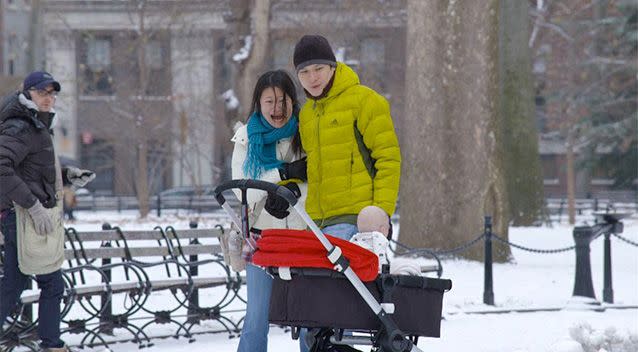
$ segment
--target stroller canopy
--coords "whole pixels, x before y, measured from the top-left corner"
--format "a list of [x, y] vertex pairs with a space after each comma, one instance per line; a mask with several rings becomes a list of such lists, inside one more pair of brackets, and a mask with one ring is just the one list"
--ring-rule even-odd
[[[303, 230], [275, 229], [267, 229], [262, 231], [261, 237], [257, 242], [258, 249], [253, 256], [253, 263], [260, 266], [269, 267], [304, 267], [333, 269], [334, 265], [328, 260], [326, 250], [321, 243], [311, 231]], [[367, 282], [372, 281], [378, 276], [378, 257], [372, 252], [360, 246], [336, 237], [325, 235], [333, 245], [341, 248], [344, 256], [348, 259], [353, 270], [362, 281]]]

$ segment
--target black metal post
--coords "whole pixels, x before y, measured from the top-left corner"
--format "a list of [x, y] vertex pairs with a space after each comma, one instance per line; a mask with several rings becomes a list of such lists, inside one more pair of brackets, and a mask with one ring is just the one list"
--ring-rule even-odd
[[575, 227], [573, 231], [573, 235], [575, 243], [576, 261], [576, 266], [574, 287], [573, 296], [579, 296], [588, 297], [596, 299], [593, 287], [590, 256], [590, 243], [593, 238], [593, 231], [592, 227], [586, 226]]
[[[112, 310], [112, 306], [111, 297], [107, 296], [109, 295], [105, 293], [100, 295], [100, 304], [103, 309], [100, 318], [100, 333], [108, 334], [109, 335], [113, 335], [113, 329], [111, 323], [113, 314]], [[104, 271], [106, 278], [102, 277], [102, 282], [106, 282], [110, 283], [112, 281], [112, 277], [111, 270], [109, 269]], [[111, 258], [102, 258], [102, 266], [111, 264]], [[102, 230], [110, 230], [112, 226], [108, 223], [103, 223]], [[104, 247], [111, 247], [110, 241], [104, 244]]]
[[612, 276], [611, 250], [611, 243], [610, 239], [611, 235], [610, 233], [605, 233], [604, 248], [604, 282], [603, 297], [603, 301], [607, 303], [613, 303], [614, 299], [613, 299]]
[[[199, 298], [198, 289], [194, 289], [189, 299], [188, 310], [188, 315], [187, 322], [192, 323], [198, 323], [201, 321], [197, 316], [199, 304]], [[191, 265], [189, 268], [191, 277], [196, 277], [198, 274], [198, 269], [197, 265]], [[198, 255], [190, 255], [189, 258], [190, 263], [194, 263], [198, 261]], [[195, 229], [198, 227], [198, 223], [192, 220], [189, 224], [190, 229]], [[193, 238], [190, 242], [191, 245], [196, 245], [200, 244], [197, 238]]]
[[161, 197], [158, 193], [156, 200], [157, 198], [157, 216], [160, 217], [161, 217]]
[[492, 252], [492, 218], [489, 216], [485, 216], [485, 225], [484, 229], [485, 241], [484, 274], [484, 289], [483, 300], [484, 304], [490, 305], [494, 306], [493, 280], [492, 261], [493, 263]]
[[[24, 308], [22, 315], [22, 320], [28, 323], [32, 323], [33, 321], [33, 304], [26, 304]], [[29, 290], [33, 288], [33, 280], [28, 278], [25, 290]]]

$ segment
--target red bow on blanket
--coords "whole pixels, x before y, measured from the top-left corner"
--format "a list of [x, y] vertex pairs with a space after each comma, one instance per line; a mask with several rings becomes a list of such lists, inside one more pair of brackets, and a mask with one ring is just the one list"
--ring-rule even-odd
[[[305, 267], [333, 269], [334, 265], [328, 260], [326, 250], [321, 243], [311, 231], [301, 230], [275, 229], [262, 230], [261, 237], [257, 242], [258, 249], [253, 256], [253, 264], [265, 267]], [[343, 254], [349, 261], [351, 267], [363, 282], [373, 281], [378, 276], [378, 257], [372, 252], [348, 241], [328, 235], [325, 235], [332, 244], [341, 248]]]

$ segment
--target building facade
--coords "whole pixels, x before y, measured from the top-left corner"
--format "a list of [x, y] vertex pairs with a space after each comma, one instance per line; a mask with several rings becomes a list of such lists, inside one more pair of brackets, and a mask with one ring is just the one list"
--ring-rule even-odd
[[[62, 154], [79, 160], [84, 165], [97, 171], [98, 177], [91, 187], [106, 193], [131, 194], [135, 192], [135, 179], [143, 158], [148, 170], [151, 193], [174, 186], [212, 184], [227, 176], [230, 138], [219, 131], [226, 122], [224, 118], [225, 106], [220, 96], [231, 87], [230, 67], [233, 53], [228, 51], [228, 24], [225, 18], [230, 6], [228, 1], [148, 1], [143, 9], [131, 7], [138, 2], [51, 0], [43, 2], [43, 40], [46, 50], [47, 67], [61, 82], [64, 89], [58, 100], [58, 111], [63, 118], [59, 130], [58, 147]], [[387, 15], [379, 16], [379, 8], [367, 6], [365, 1], [354, 1], [344, 5], [329, 0], [312, 2], [280, 0], [271, 4], [270, 43], [264, 68], [283, 68], [293, 72], [291, 60], [294, 43], [301, 35], [311, 32], [321, 33], [330, 38], [340, 59], [351, 65], [360, 73], [362, 80], [390, 99], [398, 129], [401, 121], [404, 72], [401, 54], [404, 50], [405, 24], [405, 1], [391, 1], [383, 5]], [[146, 157], [140, 156], [142, 148]]]
[[0, 71], [3, 75], [10, 76], [22, 76], [29, 72], [30, 63], [33, 59], [35, 49], [29, 44], [34, 40], [32, 31], [32, 7], [30, 1], [20, 0], [0, 0], [0, 27], [2, 42], [0, 46]]
[[45, 60], [39, 60], [36, 58], [43, 58], [44, 49], [31, 44], [38, 40], [39, 31], [31, 32], [37, 26], [31, 25], [35, 22], [33, 2], [28, 0], [0, 0], [0, 96], [17, 89], [22, 78], [34, 67], [38, 65], [43, 66]]
[[137, 185], [136, 179], [143, 176], [139, 168], [147, 167], [150, 194], [174, 185], [207, 184], [214, 178], [215, 154], [215, 110], [217, 92], [215, 74], [216, 58], [214, 51], [216, 41], [223, 36], [222, 1], [190, 2], [176, 10], [177, 2], [148, 2], [147, 8], [132, 7], [135, 2], [89, 1], [46, 1], [43, 19], [48, 69], [60, 80], [64, 90], [58, 100], [58, 111], [63, 118], [59, 131], [58, 146], [61, 153], [79, 160], [84, 166], [96, 170], [98, 176], [92, 187], [105, 193], [133, 194]]
[[[61, 82], [64, 88], [58, 102], [58, 110], [63, 118], [57, 132], [61, 154], [80, 160], [84, 166], [97, 170], [98, 178], [91, 186], [94, 190], [117, 194], [134, 194], [140, 167], [147, 168], [151, 193], [175, 186], [215, 184], [228, 175], [231, 146], [223, 93], [232, 88], [233, 51], [229, 49], [232, 35], [228, 21], [232, 0], [168, 0], [164, 1], [42, 0], [40, 6], [41, 40], [47, 67]], [[340, 1], [332, 0], [271, 0], [269, 19], [269, 42], [263, 69], [282, 68], [294, 73], [292, 57], [295, 42], [305, 33], [320, 33], [329, 38], [339, 60], [351, 65], [360, 76], [362, 82], [389, 98], [396, 127], [400, 140], [403, 128], [406, 37], [406, 0], [375, 1], [361, 0]], [[565, 154], [564, 142], [547, 130], [545, 120], [549, 111], [541, 107], [538, 111], [540, 146], [546, 193], [551, 196], [566, 195]], [[592, 184], [592, 192], [609, 189], [610, 180], [600, 172], [578, 176]], [[537, 99], [538, 106], [545, 103]]]

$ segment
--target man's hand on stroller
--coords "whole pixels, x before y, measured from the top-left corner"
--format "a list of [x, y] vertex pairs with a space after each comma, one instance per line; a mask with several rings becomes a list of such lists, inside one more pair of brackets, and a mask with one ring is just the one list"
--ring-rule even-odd
[[284, 180], [297, 179], [303, 182], [307, 182], [307, 158], [305, 157], [301, 159], [290, 163], [283, 163], [279, 171], [281, 179]]
[[[278, 195], [273, 193], [269, 193], [265, 204], [264, 209], [271, 215], [279, 219], [283, 219], [289, 215], [288, 207], [289, 209], [289, 203], [282, 197]], [[284, 187], [288, 188], [298, 199], [301, 195], [301, 192], [297, 184], [293, 182], [291, 182], [284, 185]]]

